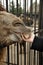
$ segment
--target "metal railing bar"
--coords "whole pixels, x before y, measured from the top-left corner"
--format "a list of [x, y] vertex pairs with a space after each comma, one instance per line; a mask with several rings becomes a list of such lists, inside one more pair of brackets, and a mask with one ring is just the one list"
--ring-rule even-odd
[[17, 65], [19, 65], [19, 44], [17, 42]]
[[11, 65], [9, 64], [13, 65], [17, 65], [18, 64], [9, 63], [4, 61], [0, 61], [0, 62], [5, 63]]
[[9, 45], [7, 48], [7, 57], [8, 65], [9, 65]]

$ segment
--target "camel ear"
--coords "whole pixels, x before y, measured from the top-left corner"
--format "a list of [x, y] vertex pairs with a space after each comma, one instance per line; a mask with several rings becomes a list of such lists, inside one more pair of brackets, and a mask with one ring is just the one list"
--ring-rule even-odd
[[26, 19], [28, 20], [24, 21], [25, 25], [28, 26], [34, 25], [33, 24], [33, 20], [31, 19]]
[[26, 27], [27, 26], [31, 26], [33, 23], [33, 21], [31, 20], [27, 20], [29, 21], [25, 22]]
[[2, 5], [0, 3], [0, 11], [6, 11]]
[[29, 17], [26, 16], [26, 19], [25, 16], [26, 15], [21, 14], [20, 18], [21, 18], [26, 26], [31, 26], [33, 24], [33, 20]]

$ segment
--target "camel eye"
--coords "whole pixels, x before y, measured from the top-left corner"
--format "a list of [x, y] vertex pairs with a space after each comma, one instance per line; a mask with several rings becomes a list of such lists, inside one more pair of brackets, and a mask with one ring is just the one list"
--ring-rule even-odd
[[15, 26], [23, 26], [23, 24], [18, 22], [16, 23], [12, 23], [14, 27]]

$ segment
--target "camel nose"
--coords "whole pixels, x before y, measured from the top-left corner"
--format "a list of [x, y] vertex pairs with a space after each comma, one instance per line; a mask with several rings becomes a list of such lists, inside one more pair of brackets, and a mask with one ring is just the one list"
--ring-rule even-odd
[[29, 39], [31, 34], [23, 34], [23, 36], [25, 39]]

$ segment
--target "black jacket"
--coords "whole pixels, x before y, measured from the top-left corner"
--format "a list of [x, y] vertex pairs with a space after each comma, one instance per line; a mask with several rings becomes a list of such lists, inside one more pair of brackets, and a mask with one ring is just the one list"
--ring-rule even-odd
[[43, 38], [42, 38], [35, 36], [35, 37], [32, 44], [31, 49], [38, 50], [36, 51], [41, 51], [42, 53], [43, 49]]

